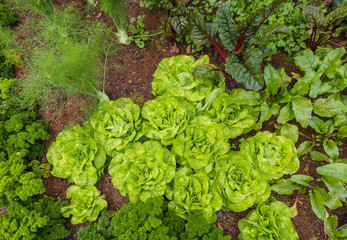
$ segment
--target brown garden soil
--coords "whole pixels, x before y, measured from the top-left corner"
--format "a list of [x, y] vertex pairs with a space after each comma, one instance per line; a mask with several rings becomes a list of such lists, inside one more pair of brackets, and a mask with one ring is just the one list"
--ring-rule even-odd
[[[112, 101], [125, 96], [141, 106], [145, 102], [154, 98], [151, 92], [152, 75], [161, 61], [166, 58], [182, 54], [188, 54], [198, 58], [207, 53], [212, 63], [222, 68], [223, 61], [212, 47], [201, 53], [191, 54], [187, 45], [177, 44], [168, 39], [160, 41], [160, 46], [153, 44], [148, 47], [147, 51], [143, 52], [133, 44], [126, 46], [122, 46], [116, 55], [108, 57], [107, 65], [109, 69], [106, 74], [106, 92]], [[76, 124], [83, 124], [86, 120], [84, 108], [78, 103], [86, 97], [78, 96], [69, 100], [62, 109], [58, 110], [55, 103], [50, 104], [39, 112], [40, 118], [52, 124], [51, 140], [44, 142], [47, 149], [54, 142], [57, 135], [64, 129]], [[325, 239], [323, 222], [318, 219], [312, 210], [308, 193], [299, 195], [297, 207], [298, 215], [292, 219], [294, 226], [298, 233], [301, 240], [308, 240], [315, 237], [319, 240]], [[128, 202], [127, 198], [123, 197], [118, 190], [113, 187], [110, 176], [106, 168], [105, 174], [96, 186], [106, 197], [110, 210], [119, 210], [123, 204]], [[237, 239], [239, 232], [237, 225], [238, 220], [245, 217], [249, 211], [245, 211], [240, 213], [224, 211], [217, 211], [218, 218], [216, 225], [224, 230], [225, 234], [231, 235], [232, 239]], [[139, 7], [137, 2], [131, 1], [127, 12], [128, 18], [144, 14], [146, 15], [144, 22], [147, 30], [156, 30], [160, 25], [158, 19], [165, 16], [166, 12], [153, 13], [146, 9]], [[66, 190], [71, 184], [60, 178], [50, 176], [44, 180], [47, 190], [45, 194], [60, 200], [66, 200]], [[313, 162], [307, 154], [300, 158], [301, 165], [297, 174], [305, 174], [316, 178], [320, 178], [315, 169], [325, 164], [321, 162]], [[85, 17], [90, 20], [103, 21], [110, 26], [114, 25], [109, 17], [97, 7]], [[340, 226], [347, 223], [347, 213], [344, 206], [334, 211], [329, 211], [329, 214], [338, 216]], [[280, 195], [273, 193], [272, 195], [289, 206], [293, 205], [297, 196], [297, 191], [292, 195]], [[284, 53], [279, 53], [273, 57], [270, 63], [276, 68], [282, 67], [288, 56]], [[71, 230], [71, 235], [66, 239], [77, 239], [77, 231], [84, 224], [72, 225], [69, 218], [66, 222], [67, 229]], [[87, 1], [83, 0], [70, 1], [64, 0], [56, 2], [57, 6], [66, 3], [73, 4], [82, 10], [86, 7]], [[290, 122], [296, 124], [301, 132], [310, 137], [316, 134], [311, 128], [304, 129], [295, 122]], [[275, 131], [273, 118], [263, 124], [263, 130]], [[287, 73], [300, 72], [292, 62], [284, 66]], [[243, 87], [229, 77], [226, 78], [228, 88]], [[343, 146], [339, 148], [341, 158], [347, 158], [346, 141]], [[26, 68], [17, 69], [18, 78], [25, 76]], [[297, 146], [302, 142], [308, 140], [301, 136], [298, 141]], [[238, 147], [238, 138], [230, 142]], [[27, 21], [27, 17], [19, 16], [21, 22]], [[244, 137], [252, 136], [256, 131], [252, 131]], [[315, 150], [322, 151], [322, 146], [317, 146]], [[44, 157], [41, 162], [48, 162]], [[101, 58], [102, 63], [105, 58]], [[112, 66], [120, 66], [116, 68]]]

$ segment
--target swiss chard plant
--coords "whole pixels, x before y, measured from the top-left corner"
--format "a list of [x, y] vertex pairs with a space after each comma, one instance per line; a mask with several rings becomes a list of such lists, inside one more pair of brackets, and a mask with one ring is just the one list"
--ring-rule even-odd
[[299, 237], [291, 221], [291, 212], [288, 206], [282, 202], [276, 201], [271, 201], [267, 204], [263, 203], [258, 204], [257, 208], [253, 210], [247, 214], [246, 218], [240, 220], [238, 223], [239, 228], [241, 232], [237, 239], [241, 240], [262, 239], [279, 239], [298, 240]]
[[84, 189], [74, 185], [68, 188], [66, 193], [66, 197], [71, 199], [70, 204], [61, 208], [62, 215], [66, 218], [72, 215], [71, 222], [73, 224], [83, 223], [84, 222], [89, 221], [91, 222], [96, 221], [101, 211], [107, 208], [107, 202], [104, 195], [100, 197], [100, 192], [94, 186], [90, 186]]
[[[325, 224], [332, 224], [333, 222], [328, 219], [329, 215], [325, 207], [327, 207], [332, 210], [342, 207], [345, 202], [347, 197], [346, 182], [347, 180], [345, 172], [347, 171], [347, 164], [343, 163], [331, 163], [317, 168], [317, 172], [324, 177], [316, 179], [306, 175], [293, 175], [287, 179], [281, 179], [271, 186], [271, 190], [281, 194], [292, 194], [296, 189], [301, 193], [305, 193], [308, 188], [312, 209], [313, 211], [319, 219], [325, 222]], [[315, 181], [322, 181], [329, 191], [327, 192], [325, 188], [320, 187], [315, 184]], [[335, 234], [333, 229], [329, 229], [331, 234]]]
[[102, 177], [106, 159], [106, 155], [101, 145], [88, 135], [85, 129], [79, 126], [76, 126], [71, 129], [67, 129], [61, 132], [57, 137], [55, 142], [50, 147], [47, 153], [47, 159], [53, 166], [52, 175], [63, 178], [67, 178], [69, 182], [72, 182], [79, 186], [84, 187], [92, 186]]
[[164, 195], [166, 190], [167, 184], [174, 178], [176, 170], [176, 163], [174, 155], [167, 149], [162, 147], [159, 142], [151, 140], [143, 143], [138, 142], [129, 144], [122, 153], [117, 154], [111, 161], [109, 168], [109, 172], [112, 178], [113, 185], [120, 191], [122, 195], [129, 198], [131, 202], [136, 202], [140, 200], [144, 201], [151, 197]]
[[306, 16], [307, 25], [311, 32], [311, 36], [309, 46], [312, 51], [316, 50], [318, 46], [322, 46], [333, 37], [339, 37], [340, 33], [346, 30], [347, 26], [337, 27], [344, 19], [347, 15], [347, 2], [344, 2], [337, 7], [337, 8], [325, 15], [321, 7], [313, 4], [315, 3], [301, 7]]
[[294, 142], [290, 139], [281, 136], [277, 136], [274, 134], [266, 131], [264, 132], [258, 132], [255, 136], [240, 140], [240, 150], [247, 152], [251, 156], [253, 160], [253, 164], [255, 167], [265, 179], [269, 181], [281, 178], [284, 174], [291, 174], [295, 173], [298, 169], [300, 164], [298, 159], [296, 150]]

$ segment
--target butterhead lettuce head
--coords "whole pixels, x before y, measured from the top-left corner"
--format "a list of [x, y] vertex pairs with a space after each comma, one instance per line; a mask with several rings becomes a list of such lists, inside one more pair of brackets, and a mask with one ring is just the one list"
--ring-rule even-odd
[[273, 133], [268, 132], [270, 131], [266, 131], [264, 132], [258, 132], [255, 136], [245, 139], [241, 139], [240, 150], [249, 153], [252, 158], [254, 165], [265, 179], [269, 181], [281, 178], [284, 174], [294, 174], [298, 170], [299, 166], [299, 161], [296, 150], [294, 142], [290, 139], [281, 136], [277, 136]]
[[120, 191], [122, 195], [129, 198], [130, 202], [136, 202], [139, 200], [144, 201], [149, 198], [152, 197], [164, 195], [166, 189], [166, 185], [174, 178], [176, 170], [176, 165], [175, 158], [171, 152], [165, 148], [162, 147], [158, 141], [147, 141], [143, 143], [138, 142], [129, 144], [122, 153], [117, 154], [115, 158], [112, 159], [109, 168], [109, 172], [112, 178], [113, 185]]

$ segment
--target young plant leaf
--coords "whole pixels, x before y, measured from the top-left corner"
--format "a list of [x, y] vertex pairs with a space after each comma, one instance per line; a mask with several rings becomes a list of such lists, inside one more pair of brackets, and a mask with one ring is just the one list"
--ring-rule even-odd
[[317, 131], [318, 133], [323, 134], [327, 132], [328, 131], [328, 127], [326, 123], [322, 120], [319, 118], [315, 116], [313, 116], [309, 121], [309, 125]]
[[326, 222], [326, 232], [328, 236], [329, 236], [331, 240], [338, 240], [347, 239], [347, 225], [342, 226], [338, 231], [337, 228], [338, 224], [338, 220], [337, 216], [333, 215], [334, 216], [329, 217]]
[[261, 113], [260, 122], [263, 122], [269, 120], [271, 116], [277, 114], [278, 110], [279, 112], [280, 107], [277, 103], [273, 103], [270, 107], [267, 102], [263, 102], [261, 105], [260, 109]]
[[326, 185], [330, 192], [335, 193], [342, 201], [346, 202], [347, 195], [347, 191], [345, 187], [340, 180], [332, 176], [331, 176], [325, 175], [327, 176], [323, 176], [322, 180]]
[[268, 63], [265, 67], [264, 72], [264, 78], [266, 85], [266, 87], [265, 92], [269, 95], [273, 95], [277, 94], [278, 90], [280, 86], [280, 77], [277, 71], [269, 64]]
[[331, 158], [335, 160], [338, 159], [339, 155], [339, 151], [336, 143], [334, 142], [336, 141], [326, 139], [323, 143], [323, 145], [324, 149], [329, 156]]
[[325, 189], [318, 187], [313, 188], [320, 193], [322, 197], [324, 203], [329, 209], [334, 210], [342, 206], [342, 204], [340, 200], [339, 199], [336, 194], [331, 192], [327, 193]]
[[343, 126], [338, 129], [338, 133], [337, 137], [340, 139], [343, 139], [347, 137], [347, 125], [346, 125], [344, 126]]
[[286, 195], [293, 194], [294, 190], [298, 190], [302, 187], [297, 185], [290, 179], [279, 179], [281, 180], [277, 180], [276, 183], [271, 186], [271, 190], [276, 192], [279, 194], [288, 194]]
[[307, 127], [309, 123], [309, 119], [311, 118], [312, 109], [312, 105], [311, 100], [301, 96], [294, 96], [292, 100], [292, 108], [294, 112], [295, 116], [297, 120], [301, 125], [301, 126], [305, 128]]
[[309, 183], [314, 180], [311, 176], [305, 175], [292, 175], [290, 179], [292, 181], [298, 184], [300, 184], [307, 187], [311, 187], [312, 189], [312, 187]]
[[290, 101], [286, 106], [281, 109], [279, 116], [277, 119], [277, 122], [280, 124], [284, 124], [289, 121], [293, 119], [295, 116], [295, 115], [292, 109], [292, 104]]
[[317, 151], [312, 151], [309, 153], [312, 160], [315, 161], [324, 161], [332, 163], [334, 161], [327, 156], [327, 155]]
[[330, 164], [329, 164], [319, 167], [316, 169], [319, 174], [326, 176], [332, 176], [344, 182], [347, 182], [347, 164], [343, 163], [332, 163]]
[[323, 117], [334, 117], [334, 116], [339, 114], [343, 114], [344, 109], [344, 105], [341, 101], [331, 98], [323, 99], [325, 98], [320, 98], [316, 100], [313, 105], [313, 109], [316, 114]]
[[289, 139], [293, 140], [294, 144], [295, 143], [298, 141], [299, 133], [298, 127], [295, 125], [287, 123], [280, 127], [280, 128], [278, 132], [281, 135]]
[[326, 221], [327, 217], [327, 212], [324, 205], [324, 202], [321, 195], [318, 191], [310, 191], [309, 193], [312, 209], [318, 218], [323, 221]]
[[297, 153], [298, 157], [310, 152], [311, 150], [315, 145], [316, 144], [312, 141], [306, 141], [302, 143], [301, 143], [299, 147], [297, 149]]

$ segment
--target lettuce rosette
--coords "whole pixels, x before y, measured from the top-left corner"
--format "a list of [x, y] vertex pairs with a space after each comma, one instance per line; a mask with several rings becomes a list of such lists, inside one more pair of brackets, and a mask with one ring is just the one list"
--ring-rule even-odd
[[299, 238], [291, 220], [291, 213], [289, 207], [285, 204], [279, 201], [269, 202], [269, 206], [261, 202], [257, 207], [257, 208], [248, 213], [245, 219], [241, 219], [238, 223], [238, 226], [241, 232], [238, 237], [239, 240], [269, 239], [276, 240], [298, 240]]
[[225, 126], [212, 122], [207, 116], [197, 116], [190, 122], [183, 132], [177, 135], [172, 148], [173, 152], [178, 155], [177, 162], [181, 165], [190, 167], [196, 171], [207, 173], [211, 172], [214, 164], [217, 157], [225, 154], [229, 151], [230, 147], [226, 133]]
[[269, 184], [252, 165], [252, 158], [245, 152], [232, 152], [226, 156], [220, 157], [217, 161], [215, 171], [214, 184], [215, 188], [223, 200], [223, 209], [238, 212], [243, 211], [251, 207], [255, 204], [261, 203], [267, 200], [271, 192]]
[[174, 178], [176, 170], [176, 164], [174, 155], [168, 150], [162, 147], [158, 141], [147, 141], [143, 143], [138, 142], [129, 144], [122, 153], [117, 154], [117, 156], [110, 161], [109, 172], [111, 176], [114, 187], [118, 189], [122, 195], [129, 198], [130, 202], [136, 202], [139, 200], [144, 201], [149, 198], [152, 197], [164, 195], [166, 189], [166, 185]]
[[[226, 125], [228, 129], [228, 138], [235, 138], [241, 135], [249, 132], [256, 123], [258, 119], [259, 115], [259, 107], [255, 107], [251, 105], [253, 103], [248, 104], [248, 101], [241, 101], [238, 99], [231, 96], [222, 90], [220, 89], [215, 89], [204, 99], [196, 105], [197, 114], [202, 115], [209, 117], [212, 121], [217, 123]], [[245, 95], [253, 95], [253, 93], [245, 91]]]
[[64, 130], [56, 137], [56, 141], [50, 147], [47, 153], [47, 159], [53, 166], [52, 175], [63, 178], [67, 178], [69, 182], [72, 182], [81, 187], [86, 187], [94, 185], [99, 180], [103, 174], [104, 166], [105, 168], [106, 155], [101, 146], [94, 139], [89, 136], [83, 128], [79, 126], [76, 126], [71, 129]]
[[177, 134], [184, 130], [190, 120], [191, 121], [195, 116], [195, 109], [193, 105], [189, 102], [183, 99], [168, 95], [158, 97], [153, 100], [146, 102], [143, 106], [141, 111], [142, 121], [142, 132], [146, 137], [160, 141], [164, 145], [169, 145], [173, 144], [174, 139]]
[[97, 110], [90, 118], [85, 127], [91, 128], [96, 140], [101, 143], [107, 155], [113, 157], [120, 151], [124, 149], [127, 145], [129, 143], [136, 140], [139, 135], [137, 134], [140, 129], [140, 107], [127, 98], [120, 98], [115, 101], [101, 101]]
[[252, 158], [254, 166], [258, 169], [262, 176], [268, 181], [269, 181], [281, 178], [284, 174], [294, 174], [298, 170], [299, 166], [299, 161], [296, 150], [294, 142], [290, 139], [286, 138], [282, 136], [278, 136], [268, 131], [263, 132], [258, 132], [255, 136], [245, 139], [241, 139], [240, 150], [249, 153]]
[[93, 186], [89, 186], [88, 188], [84, 189], [74, 185], [68, 188], [66, 193], [66, 197], [71, 199], [71, 203], [67, 206], [61, 208], [62, 215], [67, 218], [72, 214], [71, 223], [74, 224], [82, 223], [88, 221], [92, 222], [96, 220], [98, 216], [103, 209], [107, 208], [107, 202], [104, 195], [100, 197], [100, 192], [97, 188]]
[[215, 88], [225, 89], [225, 83], [223, 75], [214, 65], [209, 65], [209, 57], [205, 55], [196, 61], [193, 56], [180, 55], [165, 59], [160, 62], [154, 74], [153, 75], [154, 79], [152, 83], [152, 95], [157, 96], [168, 94], [174, 96], [181, 97], [193, 102], [197, 102], [204, 98]]
[[167, 190], [166, 194], [167, 198], [171, 200], [169, 203], [169, 209], [176, 212], [177, 215], [181, 217], [186, 219], [193, 210], [201, 210], [206, 218], [210, 222], [216, 222], [216, 217], [215, 212], [221, 209], [222, 204], [222, 200], [218, 193], [213, 189], [212, 182], [206, 174], [196, 173], [191, 169], [186, 167], [183, 167], [177, 171], [174, 180], [170, 185]]

